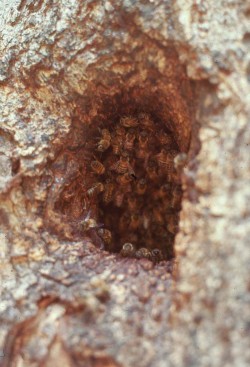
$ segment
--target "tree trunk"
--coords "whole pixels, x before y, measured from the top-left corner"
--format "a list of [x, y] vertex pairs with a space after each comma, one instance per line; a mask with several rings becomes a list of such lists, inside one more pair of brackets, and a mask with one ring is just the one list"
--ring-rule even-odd
[[[6, 367], [65, 366], [114, 367], [247, 366], [249, 362], [249, 284], [248, 269], [250, 254], [248, 247], [250, 231], [249, 191], [250, 165], [248, 120], [250, 91], [249, 28], [250, 9], [243, 0], [198, 2], [193, 0], [117, 1], [9, 0], [0, 4], [1, 33], [0, 92], [1, 113], [0, 136], [0, 196], [1, 291], [0, 365]], [[121, 116], [146, 112], [154, 116], [155, 126], [163, 126], [172, 134], [180, 152], [187, 158], [180, 170], [183, 194], [179, 230], [174, 243], [175, 259], [155, 263], [144, 258], [122, 258], [116, 247], [106, 252], [95, 229], [82, 230], [88, 215], [100, 216], [100, 202], [86, 202], [86, 188], [94, 175], [88, 166], [96, 153], [94, 146], [100, 130]], [[150, 135], [159, 133], [154, 127]]]

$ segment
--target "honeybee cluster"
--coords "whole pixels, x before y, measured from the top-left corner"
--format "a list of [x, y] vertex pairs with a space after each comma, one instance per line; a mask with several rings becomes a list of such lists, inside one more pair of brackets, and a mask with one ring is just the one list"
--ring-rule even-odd
[[138, 259], [145, 258], [150, 260], [156, 263], [164, 259], [163, 255], [161, 250], [157, 249], [157, 248], [150, 250], [144, 247], [142, 247], [138, 249], [131, 243], [125, 243], [122, 248], [120, 252], [121, 256], [126, 257], [134, 257]]
[[[173, 240], [178, 228], [178, 215], [180, 208], [182, 193], [178, 169], [175, 168], [179, 152], [178, 147], [172, 135], [160, 121], [154, 121], [149, 114], [141, 113], [135, 116], [123, 116], [113, 123], [105, 124], [105, 128], [99, 128], [99, 134], [92, 137], [93, 144], [88, 162], [88, 169], [90, 173], [86, 188], [86, 197], [92, 208], [92, 214], [95, 218], [95, 228], [97, 236], [103, 243], [105, 249], [109, 251], [120, 252], [122, 256], [142, 258], [148, 258], [155, 262], [173, 257]], [[128, 250], [131, 244], [133, 249]], [[102, 223], [101, 227], [96, 223]]]

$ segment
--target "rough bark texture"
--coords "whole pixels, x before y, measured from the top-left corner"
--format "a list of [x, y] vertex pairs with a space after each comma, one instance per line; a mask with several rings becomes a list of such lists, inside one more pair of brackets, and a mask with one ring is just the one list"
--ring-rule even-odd
[[[249, 24], [250, 10], [246, 1], [196, 1], [192, 0], [120, 1], [9, 0], [0, 3], [1, 50], [0, 81], [1, 124], [0, 129], [0, 207], [1, 243], [0, 356], [1, 366], [105, 366], [171, 367], [190, 366], [247, 366], [249, 362], [249, 253], [250, 222], [249, 200], [250, 158], [249, 149], [250, 131], [248, 126], [250, 94]], [[175, 243], [176, 259], [174, 263], [162, 262], [155, 266], [147, 260], [124, 259], [96, 248], [87, 237], [75, 240], [67, 224], [55, 209], [55, 204], [68, 180], [76, 174], [79, 158], [76, 152], [80, 144], [79, 140], [84, 134], [84, 127], [112, 117], [117, 108], [119, 114], [129, 111], [132, 104], [139, 109], [148, 108], [166, 123], [175, 136], [182, 151], [189, 151], [189, 162], [182, 175], [184, 192], [179, 233]], [[73, 168], [68, 163], [77, 162]]]

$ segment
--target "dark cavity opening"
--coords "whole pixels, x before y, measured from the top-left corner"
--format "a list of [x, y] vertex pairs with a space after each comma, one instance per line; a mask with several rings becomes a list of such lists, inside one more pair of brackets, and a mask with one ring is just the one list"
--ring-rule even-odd
[[179, 212], [181, 205], [182, 192], [179, 172], [174, 165], [174, 160], [178, 159], [180, 151], [172, 133], [158, 117], [148, 112], [137, 110], [130, 110], [129, 114], [122, 111], [112, 120], [104, 123], [98, 129], [94, 128], [90, 133], [91, 149], [88, 165], [91, 172], [90, 178], [86, 188], [86, 193], [91, 206], [90, 215], [95, 217], [100, 227], [96, 229], [97, 235], [102, 239], [104, 249], [113, 252], [121, 252], [122, 256], [152, 257], [152, 251], [166, 259], [172, 258], [174, 237], [178, 230]]
[[[51, 168], [57, 178], [57, 184], [52, 185], [50, 199], [54, 194], [54, 199], [50, 203], [47, 214], [51, 219], [51, 211], [61, 215], [58, 226], [68, 238], [79, 239], [89, 237], [97, 247], [128, 257], [147, 258], [155, 262], [174, 257], [174, 241], [178, 228], [182, 197], [182, 186], [181, 179], [182, 169], [187, 161], [191, 135], [191, 124], [193, 113], [193, 92], [185, 71], [173, 49], [169, 49], [166, 76], [147, 64], [138, 65], [137, 75], [132, 75], [133, 83], [130, 78], [112, 81], [112, 76], [100, 75], [102, 82], [94, 83], [88, 92], [88, 96], [75, 96], [75, 108], [72, 112], [72, 128], [66, 140], [61, 146], [56, 160], [52, 163]], [[146, 78], [143, 69], [147, 69], [148, 77]]]

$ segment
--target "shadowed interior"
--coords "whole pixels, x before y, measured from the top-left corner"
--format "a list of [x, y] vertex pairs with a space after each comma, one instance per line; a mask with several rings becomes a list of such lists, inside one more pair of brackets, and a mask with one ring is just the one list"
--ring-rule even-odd
[[[167, 51], [168, 62], [165, 75], [146, 63], [141, 59], [137, 66], [135, 75], [113, 81], [101, 72], [96, 77], [100, 82], [94, 81], [90, 84], [87, 96], [73, 95], [75, 109], [71, 112], [72, 125], [70, 132], [58, 151], [57, 158], [51, 163], [51, 169], [62, 182], [53, 188], [54, 202], [53, 211], [61, 216], [61, 222], [65, 223], [65, 228], [60, 227], [68, 238], [79, 238], [90, 237], [99, 248], [129, 257], [145, 257], [157, 262], [163, 259], [171, 259], [174, 255], [174, 239], [177, 232], [182, 195], [181, 177], [182, 159], [188, 152], [190, 142], [193, 99], [193, 91], [186, 74], [185, 69], [179, 62], [177, 54], [169, 47]], [[133, 246], [128, 250], [123, 248], [124, 243], [129, 243]]]

